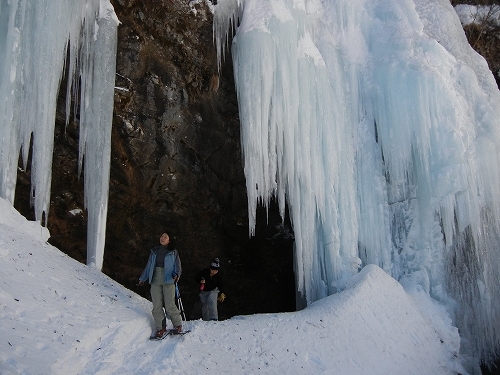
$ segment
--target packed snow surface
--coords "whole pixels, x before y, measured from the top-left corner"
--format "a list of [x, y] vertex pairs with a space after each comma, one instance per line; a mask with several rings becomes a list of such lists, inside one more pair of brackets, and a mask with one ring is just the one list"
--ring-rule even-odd
[[[193, 332], [181, 337], [168, 337], [161, 342], [148, 341], [153, 328], [150, 302], [113, 281], [94, 268], [79, 263], [46, 242], [49, 236], [47, 229], [25, 219], [6, 201], [0, 198], [0, 368], [1, 375], [20, 374], [207, 374], [216, 372], [226, 374], [414, 374], [429, 375], [462, 373], [457, 353], [459, 344], [458, 334], [444, 311], [423, 293], [417, 290], [407, 291], [377, 266], [369, 265], [349, 281], [347, 288], [342, 292], [315, 302], [300, 312], [238, 316], [220, 322], [188, 321], [184, 325]], [[180, 280], [181, 287], [189, 287], [189, 280]], [[231, 303], [230, 295], [224, 303]]]

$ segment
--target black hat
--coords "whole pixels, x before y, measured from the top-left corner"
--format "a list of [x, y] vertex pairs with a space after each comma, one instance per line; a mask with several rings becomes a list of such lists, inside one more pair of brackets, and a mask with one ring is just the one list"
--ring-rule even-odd
[[219, 258], [213, 258], [210, 265], [210, 268], [214, 270], [218, 270], [220, 267], [220, 265]]

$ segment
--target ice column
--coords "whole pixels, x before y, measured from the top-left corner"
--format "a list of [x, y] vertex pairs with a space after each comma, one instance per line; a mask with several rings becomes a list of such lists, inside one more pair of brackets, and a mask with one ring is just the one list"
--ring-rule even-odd
[[[50, 0], [31, 1], [11, 0], [0, 3], [0, 96], [0, 195], [13, 203], [14, 199], [19, 154], [21, 150], [23, 162], [26, 168], [31, 141], [33, 147], [31, 171], [32, 175], [31, 198], [37, 220], [47, 222], [50, 200], [51, 173], [56, 105], [61, 79], [67, 66], [68, 73], [67, 106], [68, 117], [72, 92], [80, 91], [80, 167], [85, 154], [85, 199], [89, 214], [88, 247], [88, 263], [101, 269], [103, 252], [109, 178], [110, 133], [113, 107], [113, 96], [115, 68], [117, 20], [109, 0]], [[65, 59], [69, 50], [69, 60]]]
[[337, 46], [324, 44], [329, 53], [325, 58], [315, 43], [321, 31], [314, 27], [319, 15], [318, 6], [312, 3], [286, 1], [268, 2], [248, 1], [220, 2], [216, 18], [230, 20], [229, 25], [223, 21], [215, 24], [216, 33], [227, 39], [226, 27], [240, 19], [240, 24], [232, 45], [232, 50], [242, 132], [242, 144], [249, 206], [250, 234], [254, 231], [256, 204], [267, 205], [272, 196], [277, 196], [282, 215], [287, 201], [295, 234], [296, 272], [302, 305], [342, 289], [342, 281], [357, 272], [359, 261], [356, 242], [358, 227], [356, 200], [355, 173], [352, 162], [355, 152], [352, 141], [355, 136], [352, 107], [347, 105], [344, 93], [353, 77], [340, 69], [340, 50]]
[[242, 131], [241, 136], [248, 196], [250, 232], [252, 236], [257, 204], [267, 205], [272, 197], [277, 197], [282, 213], [288, 203], [295, 236], [297, 287], [305, 304], [342, 289], [346, 279], [357, 271], [359, 265], [375, 263], [404, 284], [420, 288], [447, 307], [462, 336], [462, 347], [477, 365], [480, 359], [489, 362], [500, 348], [500, 294], [500, 149], [500, 94], [486, 63], [468, 44], [456, 14], [448, 0], [221, 0], [215, 10], [214, 32], [220, 58], [231, 27], [236, 27], [232, 44], [232, 52]]

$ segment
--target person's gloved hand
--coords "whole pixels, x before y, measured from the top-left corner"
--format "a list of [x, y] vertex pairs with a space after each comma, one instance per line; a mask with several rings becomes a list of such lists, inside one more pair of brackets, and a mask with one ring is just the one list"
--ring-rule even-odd
[[220, 293], [219, 298], [218, 296], [218, 301], [222, 303], [225, 299], [226, 297], [224, 293]]

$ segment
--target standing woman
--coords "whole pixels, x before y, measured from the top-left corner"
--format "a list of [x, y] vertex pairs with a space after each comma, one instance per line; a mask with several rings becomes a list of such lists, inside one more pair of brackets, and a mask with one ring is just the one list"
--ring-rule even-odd
[[217, 302], [223, 302], [226, 294], [222, 293], [223, 285], [223, 279], [219, 273], [220, 263], [218, 258], [214, 258], [211, 262], [210, 267], [202, 270], [196, 276], [195, 280], [200, 286], [200, 299], [202, 303], [202, 320], [207, 321], [212, 320], [217, 322], [218, 318]]
[[171, 321], [176, 333], [182, 333], [182, 320], [180, 312], [175, 304], [175, 283], [179, 280], [182, 271], [181, 264], [178, 252], [170, 241], [168, 233], [163, 233], [160, 238], [160, 244], [151, 249], [147, 264], [142, 274], [139, 279], [139, 284], [142, 285], [147, 281], [151, 284], [151, 294], [153, 305], [152, 313], [154, 320], [156, 330], [154, 338], [163, 338], [167, 333], [166, 329], [161, 325], [164, 318], [164, 309]]

